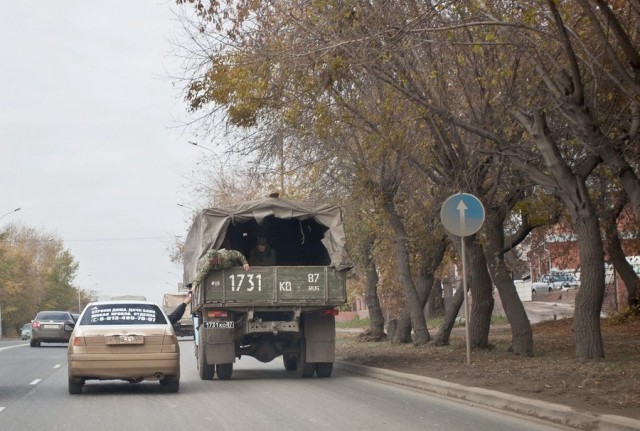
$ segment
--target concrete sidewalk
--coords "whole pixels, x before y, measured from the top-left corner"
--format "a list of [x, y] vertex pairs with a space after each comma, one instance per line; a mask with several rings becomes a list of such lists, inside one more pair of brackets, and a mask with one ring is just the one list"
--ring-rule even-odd
[[512, 395], [476, 387], [469, 387], [432, 378], [382, 369], [362, 366], [346, 362], [335, 362], [334, 367], [341, 370], [385, 382], [396, 384], [463, 401], [468, 403], [490, 407], [533, 417], [556, 424], [583, 430], [622, 431], [640, 431], [640, 421], [630, 418], [612, 415], [599, 415], [576, 410], [570, 407]]
[[532, 301], [522, 302], [530, 322], [532, 324], [550, 320], [556, 320], [573, 317], [575, 308], [573, 303], [551, 302]]

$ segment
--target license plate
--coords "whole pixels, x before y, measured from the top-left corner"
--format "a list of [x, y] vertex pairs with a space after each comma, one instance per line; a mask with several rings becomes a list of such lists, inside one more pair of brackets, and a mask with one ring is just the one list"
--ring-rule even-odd
[[106, 336], [106, 344], [109, 345], [132, 344], [144, 344], [144, 337], [141, 335], [119, 335], [115, 336]]
[[61, 327], [58, 325], [44, 324], [43, 327], [43, 329], [58, 329]]
[[208, 322], [204, 322], [205, 329], [206, 328], [218, 328], [223, 329], [234, 328], [234, 321], [206, 321]]

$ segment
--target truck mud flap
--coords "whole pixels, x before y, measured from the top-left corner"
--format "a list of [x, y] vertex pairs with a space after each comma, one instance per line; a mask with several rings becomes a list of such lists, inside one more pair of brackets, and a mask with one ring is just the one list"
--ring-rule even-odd
[[234, 328], [225, 329], [215, 328], [202, 328], [205, 332], [206, 353], [207, 363], [212, 364], [233, 363], [235, 360]]
[[335, 317], [332, 315], [325, 315], [321, 312], [304, 314], [304, 335], [306, 342], [306, 362], [334, 362], [335, 356]]

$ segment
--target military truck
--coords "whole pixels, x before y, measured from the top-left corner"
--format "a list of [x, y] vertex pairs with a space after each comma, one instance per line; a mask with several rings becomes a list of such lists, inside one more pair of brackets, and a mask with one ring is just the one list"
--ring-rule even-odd
[[[351, 265], [348, 257], [341, 209], [337, 206], [269, 197], [228, 206], [204, 210], [196, 216], [185, 241], [184, 258], [184, 285], [193, 287], [194, 297], [192, 305], [194, 317], [197, 365], [201, 380], [211, 380], [216, 374], [219, 380], [231, 379], [234, 361], [246, 355], [265, 363], [282, 356], [284, 368], [302, 377], [330, 377], [335, 356], [335, 317], [338, 313], [338, 307], [346, 303], [346, 274]], [[241, 266], [212, 270], [198, 283], [198, 274], [210, 249], [219, 249], [223, 244], [248, 256], [260, 237], [265, 239], [276, 252], [276, 266], [251, 266], [247, 272]]]
[[[194, 328], [191, 313], [189, 313], [189, 305], [185, 313], [181, 319], [177, 323], [173, 325], [177, 336], [188, 337], [194, 337]], [[184, 300], [188, 293], [189, 292], [180, 292], [176, 293], [164, 293], [163, 298], [162, 307], [164, 312], [168, 315], [172, 313]]]

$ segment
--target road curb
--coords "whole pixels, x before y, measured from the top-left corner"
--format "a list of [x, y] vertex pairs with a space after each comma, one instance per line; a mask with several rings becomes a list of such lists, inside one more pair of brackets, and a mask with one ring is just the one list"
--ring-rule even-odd
[[640, 431], [640, 420], [614, 415], [600, 415], [576, 410], [570, 407], [517, 396], [487, 389], [465, 386], [432, 378], [377, 368], [363, 366], [346, 362], [334, 362], [334, 368], [382, 381], [401, 385], [451, 398], [462, 400], [472, 403], [509, 411], [577, 429], [611, 431]]

